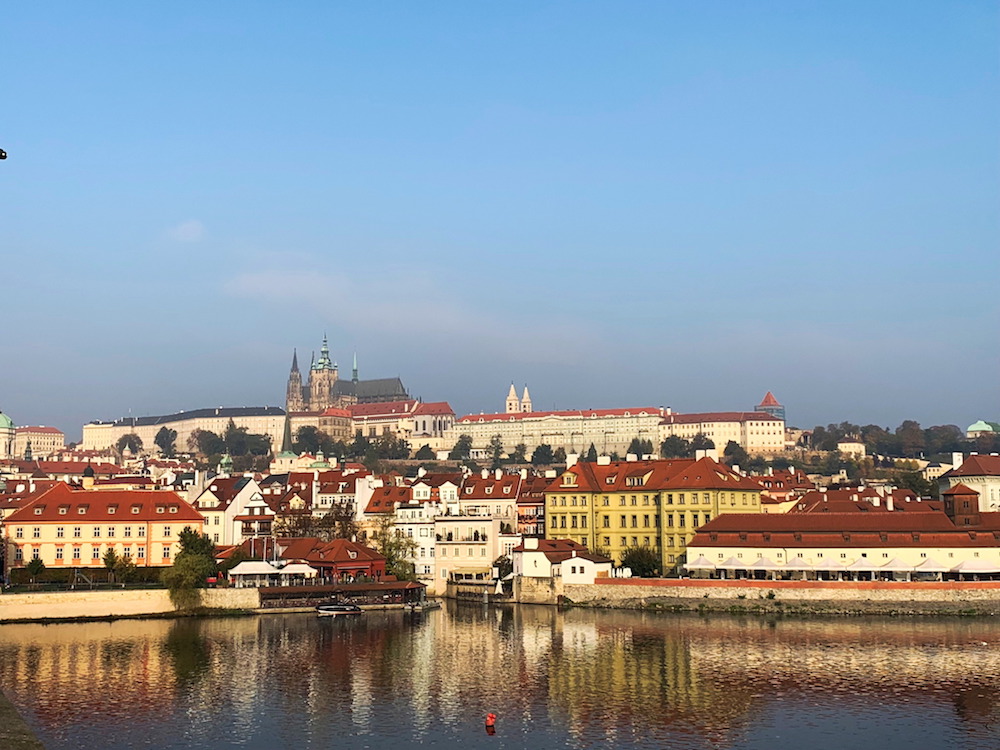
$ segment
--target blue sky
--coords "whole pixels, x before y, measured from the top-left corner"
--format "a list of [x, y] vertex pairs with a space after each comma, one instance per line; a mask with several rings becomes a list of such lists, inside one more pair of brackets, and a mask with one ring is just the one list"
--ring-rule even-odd
[[0, 35], [0, 148], [0, 268], [6, 305], [0, 407], [19, 423], [55, 424], [75, 436], [86, 420], [222, 405], [281, 404], [293, 346], [306, 361], [325, 331], [345, 374], [356, 349], [363, 377], [400, 375], [415, 396], [448, 400], [461, 413], [500, 409], [510, 381], [529, 385], [537, 408], [660, 405], [683, 411], [748, 409], [772, 389], [796, 426], [846, 420], [894, 426], [904, 419], [959, 424], [1000, 416], [1000, 217], [1000, 5], [996, 2], [790, 2], [520, 3], [16, 3], [5, 9]]

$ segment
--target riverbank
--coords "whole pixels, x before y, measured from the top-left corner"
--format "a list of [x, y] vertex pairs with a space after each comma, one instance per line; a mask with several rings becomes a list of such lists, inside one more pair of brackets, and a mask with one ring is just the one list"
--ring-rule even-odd
[[563, 584], [560, 580], [523, 578], [515, 582], [513, 600], [522, 603], [547, 604], [604, 609], [630, 609], [672, 612], [717, 612], [771, 615], [851, 615], [1000, 616], [1000, 581], [964, 582], [901, 582], [706, 580], [676, 579], [607, 579], [594, 584]]
[[26, 724], [16, 709], [0, 691], [0, 746], [6, 750], [44, 750], [44, 746], [37, 738], [34, 733]]

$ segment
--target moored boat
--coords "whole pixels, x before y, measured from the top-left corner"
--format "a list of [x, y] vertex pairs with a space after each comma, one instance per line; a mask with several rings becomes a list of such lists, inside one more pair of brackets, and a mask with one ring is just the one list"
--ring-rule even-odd
[[358, 605], [345, 603], [331, 603], [316, 606], [316, 612], [318, 616], [360, 615], [364, 612]]

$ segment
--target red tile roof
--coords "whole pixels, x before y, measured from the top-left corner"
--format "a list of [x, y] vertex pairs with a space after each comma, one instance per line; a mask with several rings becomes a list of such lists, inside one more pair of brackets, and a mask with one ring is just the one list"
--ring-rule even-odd
[[759, 406], [776, 407], [780, 407], [781, 405], [776, 399], [773, 395], [772, 392], [768, 391]]
[[419, 403], [415, 400], [406, 400], [404, 401], [382, 402], [350, 405], [348, 408], [352, 418], [357, 419], [365, 417], [394, 416], [401, 416], [413, 413], [415, 406]]
[[958, 495], [979, 495], [979, 492], [969, 487], [963, 483], [960, 483], [943, 492], [942, 495], [947, 495], [951, 496]]
[[536, 419], [548, 417], [589, 418], [635, 416], [663, 416], [663, 410], [655, 407], [637, 407], [639, 408], [615, 409], [604, 409], [553, 411], [540, 411], [513, 413], [496, 413], [490, 414], [468, 415], [461, 417], [458, 422], [463, 423], [486, 422], [501, 422], [516, 421], [524, 419]]
[[972, 455], [965, 459], [961, 466], [945, 473], [943, 477], [976, 476], [1000, 476], [1000, 456], [988, 455]]
[[141, 490], [101, 490], [97, 491], [75, 490], [63, 483], [59, 483], [45, 492], [35, 497], [27, 504], [11, 514], [4, 523], [63, 522], [67, 524], [80, 521], [115, 521], [123, 523], [130, 521], [169, 521], [199, 523], [204, 522], [201, 514], [174, 492]]
[[462, 486], [459, 496], [459, 500], [495, 500], [499, 499], [516, 500], [519, 494], [521, 485], [521, 478], [519, 474], [505, 474], [498, 479], [493, 475], [484, 478], [480, 475], [474, 475], [466, 478]]
[[44, 434], [65, 435], [62, 431], [54, 427], [44, 426], [19, 426], [15, 428], [17, 433]]
[[375, 489], [365, 509], [365, 513], [392, 513], [395, 508], [395, 504], [399, 503], [404, 504], [412, 502], [412, 488], [406, 487], [387, 486]]
[[454, 415], [454, 411], [447, 402], [431, 402], [429, 403], [420, 403], [414, 412], [415, 415]]
[[686, 424], [732, 422], [763, 421], [782, 421], [781, 419], [770, 414], [762, 412], [708, 412], [710, 413], [669, 414], [664, 417], [660, 424]]

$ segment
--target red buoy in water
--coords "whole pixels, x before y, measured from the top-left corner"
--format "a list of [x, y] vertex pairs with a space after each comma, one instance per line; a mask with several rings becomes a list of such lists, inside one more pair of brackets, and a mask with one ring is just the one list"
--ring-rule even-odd
[[496, 722], [496, 714], [491, 712], [486, 715], [485, 722], [486, 727], [494, 727]]

